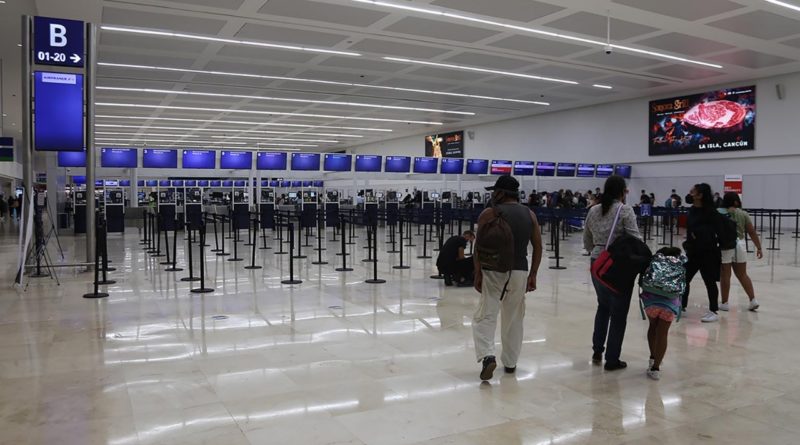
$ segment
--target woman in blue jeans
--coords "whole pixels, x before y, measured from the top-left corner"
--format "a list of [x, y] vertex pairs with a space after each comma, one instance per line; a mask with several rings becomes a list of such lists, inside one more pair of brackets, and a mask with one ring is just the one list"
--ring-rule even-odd
[[[592, 207], [587, 214], [584, 230], [584, 248], [591, 253], [592, 262], [596, 259], [605, 248], [607, 243], [612, 242], [616, 237], [626, 233], [637, 238], [641, 239], [636, 221], [636, 215], [631, 207], [623, 203], [627, 192], [625, 181], [621, 176], [613, 175], [606, 180], [600, 203]], [[625, 368], [628, 364], [620, 359], [621, 350], [631, 298], [631, 294], [623, 295], [616, 294], [592, 278], [598, 301], [593, 334], [593, 351], [592, 362], [597, 365], [601, 364], [603, 352], [605, 352], [605, 369], [609, 371]]]

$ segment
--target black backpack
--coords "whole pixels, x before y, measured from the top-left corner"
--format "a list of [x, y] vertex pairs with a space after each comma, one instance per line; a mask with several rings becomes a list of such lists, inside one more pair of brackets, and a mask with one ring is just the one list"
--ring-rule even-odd
[[509, 224], [502, 216], [502, 212], [495, 208], [490, 208], [493, 216], [489, 221], [479, 226], [476, 236], [475, 247], [475, 251], [478, 256], [478, 260], [482, 269], [500, 272], [508, 272], [512, 270], [514, 266], [514, 240], [513, 233]]
[[717, 235], [719, 248], [722, 250], [728, 250], [736, 248], [738, 235], [736, 222], [732, 219], [729, 213], [725, 215], [720, 214], [721, 223], [720, 226], [720, 231]]

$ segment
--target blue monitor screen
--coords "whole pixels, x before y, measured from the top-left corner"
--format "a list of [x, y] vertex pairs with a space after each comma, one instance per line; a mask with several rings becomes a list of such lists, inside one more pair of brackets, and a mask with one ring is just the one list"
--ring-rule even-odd
[[291, 160], [291, 170], [308, 171], [318, 171], [320, 168], [320, 154], [316, 153], [292, 153]]
[[216, 162], [216, 152], [212, 150], [183, 150], [182, 157], [182, 167], [186, 169], [214, 169]]
[[281, 181], [280, 183], [280, 187], [287, 187], [287, 188], [292, 186], [292, 183], [289, 181]]
[[313, 180], [313, 186], [316, 187], [323, 187], [324, 185], [324, 181], [319, 180], [315, 180], [314, 182]]
[[34, 72], [34, 149], [45, 151], [85, 151], [84, 134], [84, 113], [83, 74], [77, 74], [42, 72]]
[[309, 180], [305, 181], [302, 181], [302, 187], [310, 187], [312, 186], [313, 182]]
[[132, 186], [131, 185], [131, 180], [120, 180], [119, 182], [119, 186], [124, 187]]
[[104, 185], [104, 181], [102, 180], [95, 180], [95, 186], [102, 187]]
[[104, 186], [109, 187], [117, 187], [120, 185], [119, 180], [104, 180], [101, 182]]
[[613, 173], [614, 170], [613, 165], [609, 164], [598, 164], [596, 168], [596, 177], [601, 178], [605, 178], [610, 177]]
[[595, 173], [595, 164], [586, 164], [580, 163], [582, 164], [578, 164], [577, 173], [577, 177], [589, 178], [594, 177]]
[[85, 175], [75, 175], [77, 176], [73, 176], [72, 179], [73, 183], [78, 185], [87, 183], [86, 182], [86, 178]]
[[536, 168], [536, 176], [555, 176], [556, 164], [552, 162], [538, 162]]
[[220, 169], [245, 170], [250, 170], [252, 167], [252, 152], [248, 151], [221, 151], [220, 164]]
[[196, 187], [197, 185], [197, 181], [195, 180], [186, 180], [185, 183], [186, 186], [189, 187]]
[[101, 167], [120, 168], [136, 168], [138, 165], [138, 150], [135, 148], [101, 148]]
[[247, 185], [247, 181], [245, 180], [238, 180], [234, 181], [234, 186], [237, 187], [246, 187]]
[[352, 156], [348, 154], [325, 154], [324, 161], [324, 171], [333, 172], [350, 172], [352, 164]]
[[280, 182], [276, 180], [271, 180], [269, 184], [270, 187], [278, 187], [280, 186]]
[[629, 179], [631, 176], [631, 171], [632, 169], [630, 165], [623, 165], [619, 164], [621, 165], [615, 165], [614, 172], [615, 175], [618, 175], [623, 177], [624, 178]]
[[158, 180], [147, 180], [146, 182], [146, 186], [150, 187], [154, 187], [158, 186]]
[[221, 184], [222, 187], [233, 187], [233, 181], [231, 180], [223, 180]]
[[259, 152], [257, 155], [257, 170], [286, 170], [287, 164], [287, 153], [283, 152]]
[[534, 176], [534, 171], [535, 163], [532, 161], [516, 161], [514, 164], [514, 175], [521, 176]]
[[198, 182], [198, 186], [201, 187], [208, 187], [210, 183], [210, 181], [208, 180], [199, 180]]
[[174, 187], [183, 187], [184, 185], [184, 180], [172, 180], [170, 184]]
[[489, 160], [484, 159], [467, 159], [466, 173], [469, 174], [484, 175], [488, 173]]
[[291, 181], [291, 187], [301, 187], [303, 186], [303, 182], [301, 181]]
[[394, 173], [408, 173], [410, 170], [411, 158], [406, 156], [387, 156], [386, 158], [385, 167], [384, 171]]
[[222, 183], [222, 181], [220, 180], [211, 180], [210, 183], [210, 187], [221, 187]]
[[562, 177], [574, 177], [576, 174], [576, 163], [559, 163], [557, 167], [557, 176]]
[[463, 174], [464, 168], [464, 158], [442, 158], [441, 165], [441, 174]]
[[512, 161], [508, 160], [491, 160], [491, 167], [490, 172], [494, 175], [499, 175], [512, 174], [513, 165]]
[[158, 183], [159, 187], [170, 187], [171, 185], [171, 181], [169, 180], [159, 180]]
[[143, 154], [143, 168], [177, 168], [178, 165], [177, 150], [171, 149], [144, 149]]
[[86, 152], [59, 152], [57, 156], [58, 167], [86, 167]]
[[140, 187], [144, 187], [145, 185], [145, 181], [143, 180], [137, 180], [137, 186]]
[[414, 157], [414, 173], [422, 173], [426, 174], [433, 173], [437, 173], [438, 169], [438, 164], [439, 158], [431, 157]]
[[356, 155], [355, 167], [355, 171], [360, 172], [380, 172], [382, 164], [382, 156], [376, 155]]

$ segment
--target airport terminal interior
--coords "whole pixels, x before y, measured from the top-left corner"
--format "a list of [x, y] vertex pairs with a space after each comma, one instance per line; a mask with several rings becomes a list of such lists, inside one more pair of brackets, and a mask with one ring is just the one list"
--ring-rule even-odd
[[[800, 146], [794, 136], [800, 117], [800, 0], [3, 0], [0, 11], [0, 444], [358, 444], [795, 444], [800, 442], [800, 352], [792, 344], [799, 331], [800, 301], [793, 299], [800, 280]], [[620, 255], [624, 241], [640, 250]]]

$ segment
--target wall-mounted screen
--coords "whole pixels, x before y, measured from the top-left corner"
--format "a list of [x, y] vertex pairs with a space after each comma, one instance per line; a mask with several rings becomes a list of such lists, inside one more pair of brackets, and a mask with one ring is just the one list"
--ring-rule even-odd
[[627, 165], [619, 164], [614, 166], [614, 174], [617, 175], [624, 177], [622, 178], [630, 179], [631, 175], [632, 168], [631, 165]]
[[154, 187], [158, 186], [159, 182], [158, 180], [146, 180], [146, 186], [149, 187]]
[[463, 131], [456, 131], [458, 132], [442, 133], [425, 137], [425, 157], [448, 158], [464, 158], [464, 152]]
[[174, 187], [183, 187], [184, 185], [184, 180], [172, 180], [170, 184]]
[[374, 155], [356, 155], [355, 166], [355, 171], [360, 172], [380, 172], [382, 164], [382, 156]]
[[440, 169], [440, 173], [445, 174], [463, 174], [464, 170], [464, 158], [442, 158]]
[[144, 187], [145, 185], [145, 181], [143, 180], [137, 180], [137, 186], [140, 187]]
[[439, 158], [433, 157], [414, 157], [414, 173], [420, 173], [424, 174], [437, 173], [438, 171], [438, 162]]
[[485, 159], [468, 159], [466, 166], [466, 174], [483, 175], [488, 174], [489, 161]]
[[252, 152], [248, 151], [221, 151], [220, 162], [220, 169], [241, 170], [251, 170], [253, 161]]
[[189, 169], [215, 169], [216, 159], [216, 152], [212, 150], [187, 150], [182, 151], [182, 168]]
[[101, 148], [101, 152], [100, 161], [101, 167], [116, 168], [136, 168], [138, 165], [138, 150], [135, 148]]
[[534, 171], [535, 163], [532, 161], [515, 161], [513, 171], [515, 176], [534, 176]]
[[308, 171], [316, 171], [320, 170], [320, 154], [316, 153], [292, 153], [291, 160], [291, 170]]
[[222, 182], [221, 186], [224, 187], [233, 187], [233, 180], [222, 180]]
[[310, 180], [306, 180], [302, 181], [302, 187], [312, 187], [313, 182]]
[[103, 182], [102, 182], [105, 187], [118, 187], [121, 185], [120, 184], [119, 180], [103, 180]]
[[201, 187], [208, 187], [210, 183], [210, 181], [208, 180], [199, 180], [198, 182], [198, 186]]
[[159, 180], [158, 182], [158, 186], [161, 187], [170, 187], [171, 185], [171, 181], [169, 180]]
[[577, 171], [577, 177], [590, 178], [595, 176], [595, 164], [586, 164], [582, 163], [578, 164]]
[[303, 181], [291, 181], [291, 187], [302, 187], [303, 185]]
[[386, 159], [384, 171], [392, 173], [409, 173], [411, 165], [411, 158], [406, 156], [387, 156]]
[[257, 170], [286, 170], [287, 164], [287, 153], [283, 152], [258, 152], [257, 157]]
[[352, 156], [348, 154], [332, 153], [325, 153], [324, 160], [323, 170], [329, 172], [350, 172], [352, 167]]
[[75, 152], [58, 152], [57, 157], [57, 163], [58, 167], [86, 167], [86, 152], [77, 151]]
[[756, 107], [755, 86], [739, 87], [652, 101], [649, 104], [649, 156], [677, 154], [716, 152], [724, 152], [755, 149], [755, 127]]
[[233, 186], [236, 187], [246, 187], [247, 185], [247, 181], [245, 180], [235, 180]]
[[512, 174], [513, 168], [513, 162], [510, 160], [491, 160], [490, 173], [494, 175], [508, 175]]
[[555, 176], [556, 164], [552, 162], [537, 162], [536, 169], [536, 176], [542, 176], [546, 177], [550, 176]]
[[185, 182], [185, 186], [188, 187], [196, 187], [197, 185], [197, 180], [186, 180]]
[[278, 187], [280, 186], [280, 182], [276, 180], [271, 180], [269, 184], [270, 187]]
[[76, 176], [72, 176], [72, 180], [73, 184], [80, 185], [82, 185], [86, 183], [86, 179], [85, 175], [74, 175]]
[[596, 167], [596, 172], [595, 176], [599, 178], [606, 178], [612, 175], [614, 170], [613, 165], [609, 164], [598, 164]]
[[289, 181], [280, 181], [280, 187], [291, 187], [292, 183]]
[[123, 187], [127, 187], [131, 186], [131, 180], [120, 180], [119, 182], [119, 186]]
[[323, 187], [324, 185], [324, 181], [320, 180], [316, 180], [314, 181], [313, 182], [313, 187]]
[[220, 180], [210, 180], [210, 187], [221, 187], [222, 185], [222, 181]]
[[557, 177], [572, 177], [576, 176], [576, 171], [577, 165], [574, 163], [558, 163], [557, 168]]
[[143, 168], [177, 168], [178, 164], [177, 154], [177, 150], [173, 149], [143, 149]]

